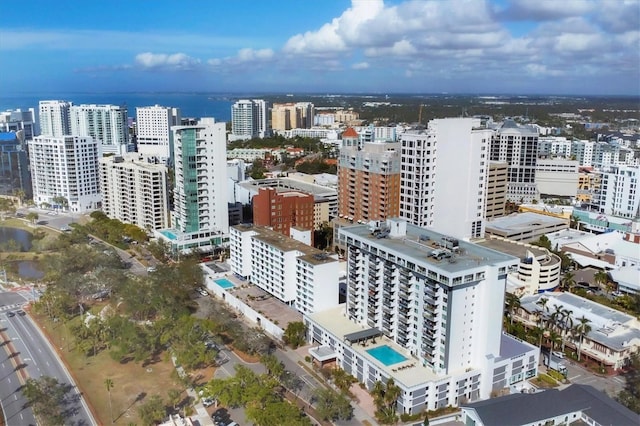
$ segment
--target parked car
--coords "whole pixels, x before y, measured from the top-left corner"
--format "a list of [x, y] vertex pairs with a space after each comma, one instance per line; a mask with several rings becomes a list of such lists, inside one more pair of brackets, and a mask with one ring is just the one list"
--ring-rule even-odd
[[214, 404], [215, 403], [215, 399], [211, 398], [204, 398], [202, 401], [203, 405], [206, 407], [208, 407]]

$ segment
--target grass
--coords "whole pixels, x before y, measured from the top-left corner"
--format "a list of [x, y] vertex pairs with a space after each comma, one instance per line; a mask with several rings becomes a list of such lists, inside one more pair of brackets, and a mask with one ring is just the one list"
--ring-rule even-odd
[[168, 406], [168, 389], [185, 389], [177, 380], [173, 364], [168, 360], [160, 359], [151, 364], [144, 367], [139, 363], [130, 362], [123, 364], [112, 360], [107, 351], [103, 351], [94, 357], [87, 357], [75, 351], [69, 351], [65, 344], [68, 337], [64, 327], [50, 321], [46, 318], [34, 314], [33, 316], [56, 348], [63, 359], [97, 418], [99, 424], [110, 424], [109, 396], [106, 388], [105, 381], [108, 377], [113, 383], [111, 394], [113, 413], [116, 425], [141, 424], [137, 411], [138, 407], [155, 394], [160, 395]]
[[535, 385], [539, 387], [545, 388], [549, 388], [558, 386], [558, 382], [555, 379], [548, 375], [543, 373], [540, 373], [537, 377], [532, 380]]

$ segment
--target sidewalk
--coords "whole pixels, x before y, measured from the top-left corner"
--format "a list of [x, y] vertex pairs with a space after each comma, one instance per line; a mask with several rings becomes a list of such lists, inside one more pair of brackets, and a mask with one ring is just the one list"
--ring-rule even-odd
[[[356, 421], [356, 424], [364, 424], [365, 421], [372, 425], [377, 425], [377, 420], [364, 409], [369, 406], [373, 407], [373, 403], [369, 404], [365, 399], [371, 399], [368, 393], [363, 391], [364, 392], [358, 392], [356, 395], [360, 402], [356, 401], [351, 402], [354, 409], [352, 421], [344, 422], [340, 422], [340, 424], [351, 425]], [[310, 368], [301, 353], [305, 353], [310, 346], [306, 346], [297, 349], [296, 351], [286, 347], [282, 349], [282, 353], [299, 366], [299, 362]], [[354, 385], [357, 386], [360, 391], [359, 385]]]

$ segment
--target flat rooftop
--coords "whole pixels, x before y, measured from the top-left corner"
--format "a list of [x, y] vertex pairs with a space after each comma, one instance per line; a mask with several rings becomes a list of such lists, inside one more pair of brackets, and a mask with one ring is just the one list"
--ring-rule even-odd
[[531, 212], [525, 212], [497, 218], [486, 222], [485, 229], [493, 229], [500, 231], [511, 233], [518, 233], [528, 231], [532, 229], [554, 226], [568, 225], [568, 220]]
[[275, 247], [284, 252], [297, 251], [303, 253], [299, 256], [304, 260], [314, 265], [329, 263], [338, 261], [336, 258], [332, 257], [327, 253], [265, 227], [246, 224], [241, 224], [231, 227], [242, 232], [246, 232], [253, 231], [257, 233], [252, 238], [262, 241], [271, 246]]
[[475, 243], [481, 246], [517, 257], [521, 259], [526, 258], [528, 251], [533, 253], [535, 257], [546, 255], [546, 252], [539, 247], [528, 245], [518, 242], [496, 238], [488, 238], [484, 240], [475, 241]]
[[249, 181], [244, 181], [237, 184], [247, 189], [251, 189], [256, 192], [263, 187], [271, 187], [275, 188], [279, 191], [288, 191], [295, 190], [304, 192], [313, 195], [316, 200], [329, 196], [330, 197], [337, 197], [337, 189], [332, 188], [289, 178], [274, 178], [270, 179], [264, 179]]
[[407, 223], [405, 236], [379, 238], [373, 233], [369, 225], [358, 225], [346, 226], [340, 229], [340, 233], [350, 234], [367, 243], [371, 246], [376, 246], [382, 248], [386, 251], [395, 252], [403, 258], [430, 267], [434, 266], [449, 273], [455, 273], [484, 266], [504, 263], [516, 266], [520, 260], [515, 257], [474, 243], [456, 239], [459, 250], [452, 252], [452, 257], [439, 260], [432, 256], [433, 251], [445, 250], [448, 236], [437, 232]]
[[[446, 378], [446, 375], [437, 375], [429, 368], [422, 366], [419, 361], [403, 348], [390, 339], [383, 335], [367, 341], [363, 344], [359, 343], [350, 344], [346, 341], [345, 336], [370, 329], [349, 320], [345, 315], [346, 304], [337, 307], [309, 315], [310, 318], [328, 332], [337, 338], [353, 351], [375, 365], [389, 377], [409, 388]], [[388, 346], [406, 358], [406, 360], [392, 365], [386, 366], [366, 351], [382, 346]]]
[[284, 330], [290, 322], [302, 322], [302, 314], [292, 307], [283, 302], [257, 286], [240, 281], [231, 275], [226, 275], [225, 278], [234, 284], [234, 287], [225, 290], [241, 300], [255, 311], [260, 312], [267, 318], [273, 322], [277, 322], [278, 326]]

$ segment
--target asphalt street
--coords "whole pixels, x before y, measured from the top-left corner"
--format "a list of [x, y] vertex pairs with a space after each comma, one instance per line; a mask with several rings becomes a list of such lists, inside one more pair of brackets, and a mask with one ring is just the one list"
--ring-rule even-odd
[[[15, 292], [1, 292], [0, 297], [0, 304], [5, 309], [0, 315], [1, 325], [14, 350], [10, 357], [32, 378], [38, 378], [42, 376], [48, 376], [56, 378], [59, 383], [68, 385], [70, 390], [67, 395], [64, 408], [68, 416], [65, 424], [78, 426], [83, 425], [94, 425], [95, 423], [84, 400], [54, 350], [38, 328], [27, 314], [23, 315], [16, 314], [16, 295], [22, 299], [22, 303], [27, 301]], [[2, 392], [15, 392], [17, 387], [3, 381], [0, 385]], [[10, 313], [15, 313], [12, 317]]]

